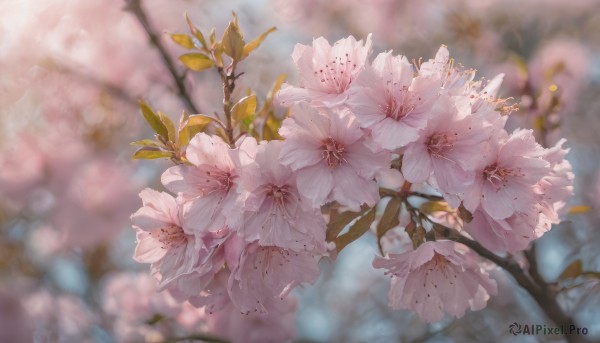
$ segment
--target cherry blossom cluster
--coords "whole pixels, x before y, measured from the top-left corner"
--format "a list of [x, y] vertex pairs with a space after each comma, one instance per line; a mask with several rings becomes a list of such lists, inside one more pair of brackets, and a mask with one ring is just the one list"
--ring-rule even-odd
[[[475, 71], [456, 65], [443, 45], [433, 59], [418, 64], [391, 52], [380, 53], [371, 62], [372, 44], [370, 35], [364, 42], [348, 37], [331, 45], [323, 38], [314, 39], [312, 46], [296, 45], [292, 57], [300, 73], [300, 86], [285, 84], [277, 96], [278, 103], [292, 108], [278, 132], [285, 139], [259, 142], [247, 135], [230, 145], [218, 136], [200, 132], [190, 141], [185, 154], [187, 162], [166, 169], [160, 180], [169, 193], [146, 189], [140, 194], [144, 205], [131, 217], [138, 239], [135, 260], [148, 264], [160, 290], [168, 290], [175, 299], [184, 300], [211, 313], [232, 305], [243, 314], [257, 314], [275, 322], [292, 309], [284, 300], [295, 286], [316, 281], [319, 275], [318, 260], [331, 254], [334, 246], [325, 240], [328, 216], [322, 214], [330, 204], [349, 212], [374, 211], [382, 198], [383, 179], [392, 179], [403, 187], [395, 193], [403, 204], [392, 216], [410, 215], [404, 226], [413, 243], [413, 249], [385, 251], [385, 257], [376, 257], [373, 265], [391, 275], [390, 305], [396, 309], [412, 309], [426, 322], [439, 321], [445, 313], [461, 318], [467, 309], [481, 310], [498, 288], [469, 248], [432, 232], [435, 225], [448, 225], [494, 252], [519, 252], [558, 222], [572, 189], [573, 176], [562, 141], [548, 149], [536, 143], [532, 131], [519, 129], [509, 133], [503, 128], [512, 107], [496, 96], [504, 75], [498, 75], [489, 81], [475, 80]], [[415, 189], [425, 189], [456, 212], [467, 213], [449, 220], [425, 215], [417, 216], [409, 195]], [[418, 240], [415, 227], [431, 232]]]

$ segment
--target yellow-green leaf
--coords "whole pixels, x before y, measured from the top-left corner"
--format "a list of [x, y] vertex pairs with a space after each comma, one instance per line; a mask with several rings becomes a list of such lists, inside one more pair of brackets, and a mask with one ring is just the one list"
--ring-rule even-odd
[[266, 100], [268, 103], [272, 103], [273, 99], [277, 93], [280, 89], [287, 76], [286, 74], [280, 74], [277, 79], [272, 88], [267, 95]]
[[167, 130], [167, 140], [174, 142], [175, 142], [176, 137], [176, 133], [174, 125], [171, 119], [165, 114], [159, 111], [158, 115], [162, 123], [163, 123]]
[[435, 212], [453, 212], [453, 210], [449, 207], [447, 203], [443, 201], [427, 201], [420, 206], [420, 211], [425, 213], [428, 214]]
[[280, 126], [280, 121], [271, 114], [267, 118], [263, 126], [262, 133], [263, 139], [268, 141], [273, 140], [280, 140], [283, 138], [279, 135], [278, 130]]
[[257, 100], [255, 95], [251, 95], [245, 97], [241, 99], [234, 105], [232, 109], [232, 113], [233, 119], [237, 122], [243, 121], [247, 117], [254, 115], [256, 111]]
[[209, 68], [213, 66], [213, 63], [208, 56], [198, 53], [190, 53], [179, 56], [179, 60], [187, 67], [192, 70], [197, 71], [201, 71]]
[[223, 34], [222, 41], [224, 52], [230, 57], [234, 60], [238, 61], [242, 59], [245, 43], [242, 35], [236, 23], [233, 21], [228, 25]]
[[545, 117], [542, 115], [538, 115], [535, 119], [533, 125], [535, 130], [538, 131], [538, 132], [543, 130], [545, 123]]
[[185, 146], [188, 145], [190, 138], [190, 132], [188, 127], [188, 123], [189, 115], [186, 111], [183, 111], [182, 115], [180, 118], [178, 132], [178, 145], [180, 148]]
[[579, 214], [583, 214], [589, 212], [591, 209], [591, 207], [586, 205], [579, 205], [575, 206], [571, 206], [573, 207], [569, 208], [568, 213], [571, 215]]
[[208, 125], [215, 119], [205, 115], [199, 114], [197, 115], [193, 115], [188, 118], [187, 126], [189, 130], [189, 135], [190, 139], [194, 137], [198, 132], [203, 132]]
[[216, 35], [215, 28], [212, 28], [209, 34], [209, 41], [212, 49], [214, 46], [216, 42]]
[[168, 34], [174, 42], [183, 47], [187, 49], [191, 49], [195, 46], [193, 41], [191, 37], [185, 34]]
[[154, 112], [150, 106], [146, 104], [143, 100], [139, 99], [139, 103], [142, 114], [148, 123], [155, 132], [164, 138], [168, 140], [168, 131], [166, 127], [162, 122], [159, 116]]
[[573, 261], [570, 265], [565, 268], [558, 278], [559, 280], [563, 280], [571, 278], [574, 278], [578, 276], [582, 273], [582, 262], [580, 259], [576, 259], [578, 260]]
[[144, 140], [139, 140], [131, 143], [129, 144], [136, 146], [147, 146], [156, 147], [160, 147], [159, 143], [153, 140], [149, 139], [142, 139]]
[[261, 43], [265, 40], [268, 35], [273, 32], [276, 31], [276, 27], [272, 27], [266, 31], [250, 42], [244, 46], [243, 53], [243, 58], [247, 57], [252, 51], [259, 47]]
[[205, 49], [207, 46], [206, 41], [203, 35], [199, 29], [194, 26], [189, 18], [186, 12], [185, 17], [186, 21], [189, 27], [190, 31], [198, 40], [202, 45]]
[[375, 218], [376, 213], [375, 208], [371, 208], [365, 215], [360, 218], [350, 227], [349, 231], [341, 235], [335, 239], [336, 248], [339, 253], [344, 247], [345, 247], [360, 237], [369, 230], [371, 225]]
[[159, 149], [151, 147], [142, 147], [135, 152], [132, 158], [133, 159], [151, 159], [166, 158], [170, 158], [174, 155], [171, 152], [163, 151]]

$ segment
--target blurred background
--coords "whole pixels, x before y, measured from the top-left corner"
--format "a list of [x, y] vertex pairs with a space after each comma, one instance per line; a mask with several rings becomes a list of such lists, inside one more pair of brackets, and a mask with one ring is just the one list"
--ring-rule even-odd
[[[539, 141], [549, 147], [564, 136], [576, 177], [573, 209], [564, 222], [538, 240], [535, 250], [540, 276], [557, 287], [561, 306], [596, 340], [600, 340], [600, 285], [597, 275], [562, 274], [566, 267], [580, 264], [583, 271], [600, 271], [598, 248], [600, 240], [600, 43], [600, 0], [497, 0], [257, 0], [249, 1], [185, 0], [98, 0], [72, 1], [0, 0], [0, 251], [0, 342], [28, 341], [47, 342], [160, 342], [203, 329], [203, 314], [188, 305], [179, 305], [164, 294], [156, 294], [146, 266], [131, 260], [136, 239], [128, 217], [142, 204], [137, 195], [143, 187], [162, 189], [158, 177], [170, 164], [166, 161], [131, 161], [134, 148], [128, 143], [152, 136], [138, 111], [138, 97], [177, 120], [182, 111], [212, 114], [222, 105], [217, 73], [187, 73], [176, 57], [185, 52], [164, 33], [187, 33], [184, 12], [206, 33], [214, 26], [220, 36], [235, 10], [246, 37], [254, 37], [275, 25], [278, 29], [237, 69], [245, 73], [237, 87], [237, 98], [250, 86], [262, 99], [280, 74], [288, 74], [288, 83], [299, 84], [290, 55], [296, 43], [310, 44], [313, 37], [323, 36], [331, 42], [352, 34], [359, 39], [373, 32], [374, 54], [390, 49], [411, 59], [432, 58], [441, 44], [447, 45], [454, 60], [478, 70], [478, 77], [489, 79], [501, 72], [506, 74], [500, 96], [513, 97], [520, 110], [511, 114], [508, 130], [521, 127], [535, 128]], [[530, 297], [502, 271], [490, 265], [500, 291], [482, 311], [428, 325], [407, 311], [393, 311], [387, 307], [388, 279], [370, 266], [377, 249], [374, 236], [365, 235], [342, 252], [335, 263], [323, 261], [320, 281], [297, 291], [296, 342], [515, 342], [507, 327], [513, 322], [551, 325]], [[520, 336], [523, 342], [562, 341], [560, 336]], [[173, 75], [183, 79], [184, 96]], [[148, 24], [145, 28], [140, 21], [140, 7]]]

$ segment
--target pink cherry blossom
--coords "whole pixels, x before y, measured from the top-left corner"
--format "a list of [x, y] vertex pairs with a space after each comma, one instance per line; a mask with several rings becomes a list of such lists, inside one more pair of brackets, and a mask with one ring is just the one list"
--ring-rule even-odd
[[261, 143], [257, 150], [255, 162], [245, 167], [240, 183], [240, 190], [241, 222], [238, 232], [248, 241], [258, 240], [259, 244], [265, 246], [271, 245], [296, 251], [303, 250], [324, 249], [326, 224], [320, 212], [305, 204], [296, 186], [296, 174], [289, 168], [279, 163], [279, 157], [283, 144], [280, 140]]
[[256, 243], [252, 243], [246, 246], [240, 258], [238, 266], [232, 270], [228, 285], [231, 300], [242, 313], [267, 313], [274, 303], [282, 301], [294, 287], [302, 283], [314, 283], [319, 275], [318, 259], [320, 254], [315, 254], [306, 251], [296, 252], [272, 246], [261, 246]]
[[[569, 150], [561, 147], [567, 140], [561, 139], [554, 147], [544, 150], [543, 157], [550, 165], [550, 172], [541, 179], [537, 185], [539, 196], [539, 202], [542, 208], [542, 213], [543, 219], [553, 224], [559, 224], [561, 215], [565, 215], [566, 203], [573, 194], [573, 188], [574, 176], [571, 164], [565, 157]], [[548, 226], [545, 231], [550, 230]]]
[[399, 254], [390, 254], [388, 258], [376, 257], [373, 263], [373, 267], [387, 269], [392, 276], [392, 281], [389, 297], [392, 308], [397, 309], [410, 309], [416, 312], [423, 321], [430, 322], [440, 321], [443, 317], [444, 312], [456, 317], [462, 317], [468, 307], [474, 311], [484, 308], [490, 295], [494, 295], [498, 292], [495, 281], [490, 279], [473, 258], [468, 254], [460, 251], [462, 247], [451, 241], [424, 242], [416, 250]]
[[214, 314], [212, 319], [214, 324], [211, 328], [215, 335], [226, 338], [230, 343], [277, 343], [291, 341], [295, 334], [295, 313], [297, 301], [291, 296], [279, 302], [277, 306], [272, 308], [268, 314], [253, 313], [245, 314], [240, 313], [238, 309], [231, 304], [222, 311]]
[[374, 141], [381, 147], [387, 149], [394, 149], [402, 147], [419, 138], [419, 131], [424, 128], [427, 122], [428, 114], [440, 90], [438, 78], [420, 76], [413, 79], [413, 67], [404, 56], [392, 56], [391, 52], [378, 54], [372, 64], [372, 68], [366, 68], [354, 84], [352, 93], [347, 104], [357, 118], [362, 127], [371, 129]]
[[468, 186], [464, 196], [464, 206], [472, 212], [481, 203], [483, 209], [494, 219], [505, 219], [517, 211], [528, 212], [528, 209], [537, 204], [537, 198], [535, 186], [541, 178], [549, 173], [548, 163], [542, 157], [543, 149], [536, 143], [531, 130], [518, 130], [510, 135], [501, 132], [499, 136], [494, 139], [490, 140], [489, 149], [484, 155], [483, 159], [474, 176], [474, 182]]
[[241, 165], [249, 162], [254, 153], [256, 142], [252, 139], [246, 139], [242, 145], [233, 149], [218, 136], [210, 136], [204, 133], [198, 133], [190, 142], [186, 152], [186, 157], [195, 166], [180, 165], [172, 167], [165, 171], [162, 176], [162, 182], [166, 188], [179, 195], [184, 203], [184, 225], [189, 226], [189, 230], [200, 232], [212, 230], [220, 230], [225, 226], [227, 214], [235, 210], [237, 195], [237, 184], [240, 174]]
[[300, 73], [301, 79], [301, 87], [293, 87], [286, 84], [278, 94], [278, 100], [282, 105], [287, 106], [301, 102], [310, 102], [314, 105], [333, 107], [342, 104], [348, 97], [348, 90], [363, 69], [372, 50], [372, 44], [370, 34], [364, 43], [361, 39], [358, 43], [353, 36], [337, 41], [332, 47], [326, 39], [321, 37], [314, 40], [312, 47], [299, 44], [295, 46], [292, 57]]
[[457, 193], [463, 190], [471, 182], [473, 169], [480, 163], [482, 150], [485, 146], [483, 143], [490, 138], [493, 128], [478, 115], [471, 114], [470, 107], [464, 103], [454, 101], [452, 97], [443, 94], [434, 106], [429, 120], [419, 139], [407, 146], [402, 162], [402, 172], [406, 180], [415, 183], [426, 181], [433, 171], [436, 183], [443, 192], [452, 193]]
[[281, 163], [289, 167], [297, 173], [297, 186], [300, 193], [311, 201], [315, 209], [330, 201], [335, 201], [357, 211], [363, 203], [373, 206], [379, 198], [377, 184], [373, 180], [378, 170], [389, 168], [390, 158], [388, 153], [374, 151], [353, 115], [347, 110], [332, 110], [322, 109], [318, 111], [305, 106], [295, 108], [293, 117], [285, 120], [279, 132], [285, 138], [280, 157]]
[[538, 227], [540, 223], [540, 215], [535, 207], [530, 207], [527, 212], [516, 212], [509, 217], [504, 219], [494, 219], [485, 211], [480, 207], [472, 213], [473, 217], [472, 221], [468, 223], [464, 223], [464, 229], [476, 240], [489, 250], [504, 252], [518, 252], [526, 249], [531, 241], [541, 236]]
[[159, 288], [164, 288], [179, 277], [186, 274], [191, 273], [198, 259], [198, 244], [193, 233], [182, 227], [180, 216], [180, 209], [175, 199], [169, 194], [155, 191], [151, 189], [146, 189], [140, 193], [144, 206], [131, 216], [132, 224], [136, 230], [138, 243], [136, 247], [134, 258], [138, 262], [152, 264], [152, 274], [159, 282]]

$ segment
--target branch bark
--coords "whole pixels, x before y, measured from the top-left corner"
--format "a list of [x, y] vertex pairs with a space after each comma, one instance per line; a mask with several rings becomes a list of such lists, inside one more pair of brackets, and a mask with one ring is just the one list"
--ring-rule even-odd
[[156, 32], [150, 23], [148, 18], [141, 5], [141, 0], [127, 0], [127, 4], [124, 10], [127, 10], [134, 14], [136, 18], [145, 31], [151, 43], [156, 49], [158, 51], [165, 66], [168, 70], [174, 82], [180, 97], [192, 113], [196, 114], [200, 113], [199, 109], [194, 104], [187, 90], [183, 80], [183, 77], [179, 75], [172, 59], [165, 48]]

